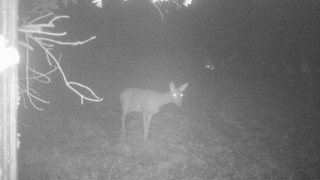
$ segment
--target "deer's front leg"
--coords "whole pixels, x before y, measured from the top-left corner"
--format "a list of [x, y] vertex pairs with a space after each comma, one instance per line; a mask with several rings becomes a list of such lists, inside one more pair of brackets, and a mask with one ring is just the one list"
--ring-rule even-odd
[[150, 124], [153, 114], [148, 114], [146, 118], [146, 131], [145, 140], [149, 139], [148, 138]]
[[143, 126], [144, 134], [142, 135], [144, 135], [143, 139], [144, 143], [148, 138], [147, 135], [148, 137], [147, 132], [148, 134], [148, 130], [147, 127], [148, 129], [147, 123], [148, 125], [148, 114], [147, 113], [143, 113]]

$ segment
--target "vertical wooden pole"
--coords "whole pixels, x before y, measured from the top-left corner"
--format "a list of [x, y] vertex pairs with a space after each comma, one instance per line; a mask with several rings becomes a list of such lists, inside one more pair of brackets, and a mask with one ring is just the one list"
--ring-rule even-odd
[[[11, 67], [0, 73], [0, 180], [17, 180], [17, 121], [18, 93], [18, 78], [17, 65]], [[18, 0], [0, 0], [0, 35], [4, 37], [9, 40], [8, 45], [16, 47], [17, 45], [17, 31], [18, 9]], [[0, 61], [5, 61], [9, 59], [2, 54], [0, 54]]]

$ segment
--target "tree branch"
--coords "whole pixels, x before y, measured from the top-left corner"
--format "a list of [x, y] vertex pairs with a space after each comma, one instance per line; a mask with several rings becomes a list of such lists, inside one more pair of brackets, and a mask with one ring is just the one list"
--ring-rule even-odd
[[[99, 102], [103, 100], [103, 98], [99, 98], [90, 88], [84, 85], [77, 82], [70, 82], [66, 77], [65, 73], [62, 69], [60, 62], [62, 57], [61, 53], [58, 60], [51, 52], [55, 49], [55, 44], [60, 45], [64, 45], [73, 46], [82, 45], [96, 38], [96, 36], [91, 37], [83, 41], [68, 42], [60, 41], [53, 38], [56, 37], [64, 36], [68, 33], [65, 32], [59, 33], [48, 30], [48, 28], [55, 28], [54, 22], [59, 19], [64, 18], [70, 18], [67, 16], [57, 16], [52, 18], [46, 23], [37, 24], [36, 22], [43, 19], [48, 18], [53, 15], [53, 13], [49, 13], [33, 20], [27, 23], [17, 30], [20, 32], [25, 34], [25, 42], [20, 42], [21, 45], [26, 48], [26, 77], [20, 80], [25, 80], [26, 84], [24, 89], [21, 88], [19, 92], [23, 94], [23, 100], [25, 100], [24, 93], [28, 98], [33, 107], [39, 110], [43, 110], [34, 103], [37, 101], [47, 104], [51, 102], [45, 100], [40, 97], [39, 93], [31, 88], [31, 81], [35, 81], [43, 83], [50, 83], [51, 81], [49, 75], [58, 70], [61, 75], [66, 86], [80, 97], [82, 105], [84, 100]], [[52, 69], [45, 73], [42, 73], [30, 67], [29, 62], [29, 51], [34, 49], [28, 40], [34, 41], [45, 53], [47, 61], [50, 67], [54, 65]], [[83, 94], [74, 87], [77, 87], [83, 89], [91, 94], [93, 98], [90, 97]], [[32, 77], [29, 76], [29, 72], [33, 73]], [[45, 35], [48, 37], [41, 37], [41, 35]]]

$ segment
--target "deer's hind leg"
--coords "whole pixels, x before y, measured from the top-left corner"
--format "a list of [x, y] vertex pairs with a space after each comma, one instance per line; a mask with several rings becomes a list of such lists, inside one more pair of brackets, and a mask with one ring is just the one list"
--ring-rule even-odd
[[122, 109], [121, 124], [121, 136], [124, 137], [125, 137], [126, 132], [125, 127], [125, 119], [126, 117], [130, 112], [128, 108], [128, 107], [123, 104], [122, 105]]
[[144, 142], [148, 140], [149, 129], [150, 125], [151, 119], [153, 115], [148, 113], [144, 113], [143, 115], [143, 119], [144, 135]]

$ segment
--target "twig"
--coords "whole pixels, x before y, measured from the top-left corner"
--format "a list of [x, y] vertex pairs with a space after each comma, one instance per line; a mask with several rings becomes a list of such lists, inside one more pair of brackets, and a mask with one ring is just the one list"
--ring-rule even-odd
[[182, 7], [177, 0], [150, 0], [154, 7], [159, 11], [162, 21], [164, 20], [163, 12], [162, 11], [159, 6], [161, 6], [161, 5], [166, 3], [169, 7], [171, 2], [172, 3], [176, 5], [176, 9], [182, 8]]
[[112, 165], [109, 172], [108, 176], [108, 180], [112, 179], [111, 178], [112, 172], [114, 165]]
[[164, 20], [163, 15], [163, 14], [156, 1], [155, 3], [152, 4], [155, 6], [155, 7], [159, 12], [161, 16], [162, 22]]
[[[39, 97], [41, 96], [35, 90], [30, 87], [31, 86], [30, 82], [33, 80], [43, 83], [50, 83], [51, 81], [49, 75], [54, 72], [58, 70], [62, 76], [65, 83], [67, 87], [77, 94], [80, 97], [82, 105], [84, 99], [90, 101], [98, 102], [104, 100], [98, 97], [90, 88], [84, 85], [77, 82], [72, 82], [68, 81], [64, 72], [60, 64], [61, 60], [61, 53], [58, 60], [52, 53], [54, 49], [54, 44], [63, 45], [71, 45], [73, 46], [82, 45], [96, 38], [96, 36], [93, 36], [83, 41], [67, 42], [52, 39], [53, 37], [64, 36], [68, 33], [64, 32], [60, 33], [49, 31], [48, 29], [45, 30], [44, 28], [54, 28], [55, 26], [53, 23], [57, 20], [63, 18], [69, 18], [69, 16], [58, 16], [54, 17], [47, 23], [38, 23], [40, 24], [34, 23], [48, 17], [53, 16], [53, 13], [49, 13], [33, 20], [21, 27], [18, 31], [25, 34], [25, 42], [19, 43], [26, 48], [27, 57], [26, 58], [26, 69], [25, 67], [26, 75], [25, 79], [26, 83], [25, 89], [21, 89], [20, 91], [23, 95], [23, 99], [25, 102], [25, 93], [30, 102], [37, 110], [43, 110], [35, 104], [34, 100], [39, 101], [46, 104], [51, 103]], [[54, 68], [45, 73], [42, 73], [29, 66], [29, 51], [35, 49], [29, 44], [29, 39], [34, 40], [45, 53], [48, 64], [51, 66], [54, 64]], [[86, 96], [78, 91], [74, 86], [84, 89], [90, 93], [94, 97], [92, 98]], [[32, 77], [29, 76], [29, 72], [33, 73]], [[41, 37], [41, 35], [45, 35], [48, 37]]]
[[62, 45], [74, 45], [72, 46], [82, 45], [90, 41], [95, 39], [96, 37], [97, 36], [93, 36], [88, 39], [84, 41], [68, 42], [63, 42], [47, 38], [42, 38], [36, 37], [37, 40], [42, 42], [43, 41], [47, 41]]

